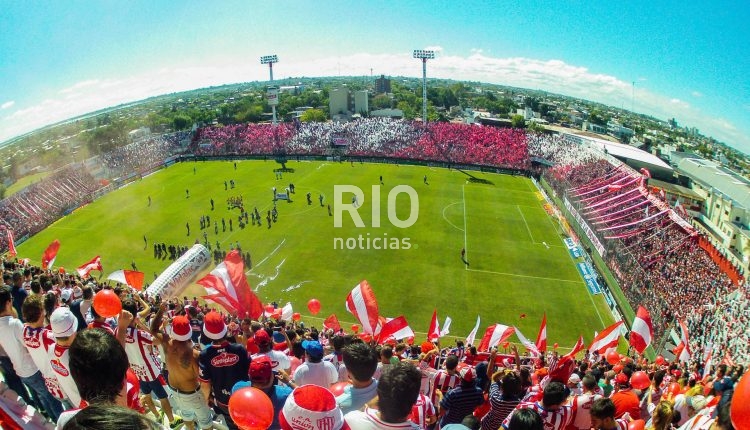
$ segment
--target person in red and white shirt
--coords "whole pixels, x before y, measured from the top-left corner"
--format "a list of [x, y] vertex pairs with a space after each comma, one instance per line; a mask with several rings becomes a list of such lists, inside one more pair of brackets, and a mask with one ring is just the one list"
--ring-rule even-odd
[[82, 399], [71, 373], [69, 361], [69, 348], [76, 336], [78, 320], [72, 312], [66, 307], [59, 307], [50, 315], [50, 324], [56, 344], [49, 349], [49, 358], [50, 366], [63, 392], [74, 408], [80, 407]]
[[[132, 369], [140, 383], [140, 390], [144, 395], [143, 402], [155, 416], [159, 416], [149, 394], [153, 393], [159, 400], [162, 410], [171, 424], [176, 421], [164, 387], [166, 383], [161, 374], [162, 367], [156, 347], [160, 345], [160, 341], [147, 331], [135, 327], [136, 318], [132, 318], [127, 327], [117, 326], [116, 335], [123, 345]], [[123, 313], [127, 312], [131, 315], [137, 315], [137, 307], [133, 299], [126, 299], [123, 303]]]
[[[82, 399], [82, 407], [99, 404], [114, 404], [127, 407], [141, 413], [143, 410], [138, 400], [138, 381], [135, 379], [135, 386], [130, 380], [130, 372], [127, 355], [121, 343], [113, 336], [105, 331], [97, 330], [85, 330], [77, 334], [70, 347], [69, 353], [71, 372], [73, 378], [79, 388]], [[57, 428], [61, 429], [80, 409], [73, 409], [63, 413], [57, 423]], [[129, 315], [125, 315], [122, 323], [126, 328]]]
[[420, 393], [412, 409], [411, 415], [409, 419], [414, 423], [418, 425], [420, 429], [425, 430], [437, 421], [436, 411], [434, 406], [430, 400], [426, 395]]
[[571, 424], [568, 428], [572, 430], [591, 430], [591, 408], [594, 402], [604, 396], [597, 394], [598, 385], [594, 376], [590, 374], [586, 374], [582, 380], [582, 385], [583, 393], [571, 397], [571, 404], [574, 416]]
[[541, 416], [544, 422], [545, 430], [564, 430], [573, 420], [572, 407], [563, 403], [566, 401], [565, 386], [561, 382], [553, 381], [544, 387], [543, 397], [541, 402], [521, 402], [514, 411], [510, 413], [506, 419], [502, 422], [502, 427], [507, 430], [510, 422], [515, 412], [521, 409], [533, 409]]
[[[44, 379], [45, 385], [47, 389], [54, 397], [60, 401], [65, 400], [65, 396], [53, 371], [50, 365], [49, 351], [55, 344], [55, 339], [51, 330], [44, 327], [46, 312], [44, 308], [43, 296], [39, 295], [32, 295], [25, 300], [22, 306], [23, 317], [26, 322], [23, 328], [23, 341], [34, 363], [40, 371]], [[63, 410], [61, 405], [60, 410], [57, 415]]]

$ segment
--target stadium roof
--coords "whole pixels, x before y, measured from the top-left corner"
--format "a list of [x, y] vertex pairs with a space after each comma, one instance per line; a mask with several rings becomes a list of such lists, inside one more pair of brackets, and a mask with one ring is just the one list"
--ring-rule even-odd
[[728, 197], [739, 205], [750, 210], [750, 181], [749, 181], [736, 173], [711, 161], [700, 158], [684, 158], [678, 165], [678, 170], [683, 171], [691, 177], [712, 187]]
[[615, 157], [633, 160], [662, 169], [673, 171], [672, 167], [656, 156], [632, 146], [586, 135], [575, 133], [565, 132], [564, 134], [572, 135], [584, 140]]
[[689, 197], [695, 200], [702, 201], [706, 199], [701, 195], [689, 188], [651, 178], [653, 179], [648, 180], [649, 185], [661, 188], [668, 192], [670, 192], [674, 194], [678, 194]]

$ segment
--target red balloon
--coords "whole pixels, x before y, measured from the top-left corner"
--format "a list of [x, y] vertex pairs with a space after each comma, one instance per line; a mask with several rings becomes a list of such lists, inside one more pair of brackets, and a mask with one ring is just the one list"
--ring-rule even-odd
[[553, 349], [557, 349], [559, 346], [559, 345], [557, 342], [553, 344]]
[[277, 319], [277, 320], [281, 318], [282, 314], [282, 310], [280, 309], [275, 309], [272, 314], [272, 318]]
[[409, 345], [413, 345], [414, 343], [414, 338], [415, 337], [411, 336], [406, 339], [406, 343]]
[[299, 321], [301, 318], [301, 314], [297, 312], [295, 312], [294, 314], [293, 312], [292, 319], [295, 321]]
[[632, 421], [628, 424], [628, 430], [644, 430], [645, 428], [645, 421], [641, 419], [636, 420]]
[[606, 359], [609, 364], [613, 365], [617, 364], [620, 360], [620, 356], [618, 352], [614, 349], [609, 351], [606, 355]]
[[673, 382], [668, 386], [667, 393], [672, 393], [672, 398], [673, 398], [679, 394], [680, 394], [682, 389], [679, 383], [675, 382]]
[[351, 325], [351, 329], [355, 334], [359, 332], [360, 326], [358, 324], [353, 324]]
[[660, 365], [660, 366], [664, 364], [665, 362], [665, 360], [663, 356], [662, 355], [658, 355], [655, 360], [656, 364]]
[[370, 343], [372, 340], [372, 336], [369, 334], [365, 333], [361, 333], [358, 335], [360, 339], [361, 339], [366, 343]]
[[66, 272], [64, 267], [59, 267], [58, 270], [60, 274], [65, 274]]
[[334, 394], [333, 395], [337, 397], [344, 393], [344, 389], [348, 386], [351, 385], [347, 382], [338, 382], [330, 386], [329, 391]]
[[644, 390], [650, 386], [651, 382], [648, 376], [648, 374], [642, 371], [635, 371], [631, 377], [630, 382], [633, 388], [640, 390]]
[[105, 318], [118, 316], [122, 310], [122, 304], [120, 299], [114, 291], [109, 289], [103, 289], [95, 294], [92, 305], [97, 314]]
[[619, 364], [614, 365], [612, 370], [617, 374], [621, 372], [623, 369], [623, 365], [618, 363]]
[[313, 298], [309, 300], [307, 305], [308, 309], [312, 314], [313, 315], [317, 315], [321, 308], [321, 304], [320, 304], [319, 300]]
[[506, 341], [502, 343], [502, 347], [505, 349], [507, 349], [509, 346], [510, 345], [508, 341]]
[[244, 430], [265, 430], [272, 424], [274, 415], [273, 405], [269, 397], [259, 389], [252, 387], [247, 387], [238, 390], [232, 394], [229, 400], [229, 412], [232, 419], [238, 427]]
[[735, 429], [745, 429], [750, 428], [750, 373], [746, 372], [735, 386], [730, 409], [731, 420]]
[[267, 304], [264, 309], [266, 313], [271, 314], [273, 314], [275, 310], [274, 306], [270, 304]]

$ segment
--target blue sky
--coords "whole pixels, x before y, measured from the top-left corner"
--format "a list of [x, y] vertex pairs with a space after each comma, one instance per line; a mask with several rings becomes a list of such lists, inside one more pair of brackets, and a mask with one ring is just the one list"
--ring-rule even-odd
[[654, 1], [607, 2], [599, 1], [522, 2], [398, 1], [216, 1], [55, 1], [21, 2], [4, 0], [0, 6], [0, 141], [59, 120], [116, 104], [160, 94], [218, 84], [267, 79], [267, 70], [258, 64], [259, 56], [276, 52], [281, 60], [274, 69], [276, 77], [346, 75], [393, 75], [420, 76], [420, 62], [411, 58], [411, 49], [431, 47], [437, 51], [437, 58], [428, 64], [428, 76], [472, 80], [547, 90], [630, 109], [635, 81], [634, 109], [661, 119], [674, 118], [750, 154], [750, 9], [745, 1], [722, 1], [703, 6], [702, 2]]

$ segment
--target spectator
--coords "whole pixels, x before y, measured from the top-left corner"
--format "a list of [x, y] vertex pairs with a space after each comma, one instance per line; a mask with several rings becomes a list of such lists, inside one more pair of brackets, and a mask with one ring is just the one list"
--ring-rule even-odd
[[358, 410], [377, 395], [377, 391], [378, 381], [373, 376], [377, 367], [378, 359], [376, 351], [368, 345], [359, 341], [343, 348], [342, 353], [344, 366], [348, 374], [349, 380], [352, 384], [345, 388], [343, 393], [336, 398], [337, 403], [345, 414], [354, 410]]

